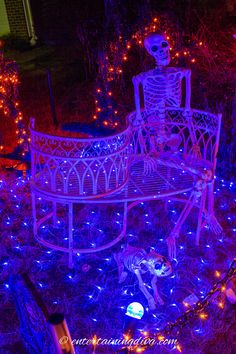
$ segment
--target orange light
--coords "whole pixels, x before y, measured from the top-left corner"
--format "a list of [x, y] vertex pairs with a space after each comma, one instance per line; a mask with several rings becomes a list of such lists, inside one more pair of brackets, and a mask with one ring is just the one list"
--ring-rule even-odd
[[166, 40], [170, 40], [170, 37], [169, 36], [165, 37], [168, 39]]
[[155, 22], [159, 21], [158, 20], [156, 17], [152, 20]]
[[203, 312], [199, 314], [199, 318], [203, 320], [207, 319], [208, 315], [205, 313]]
[[95, 115], [93, 115], [93, 119], [97, 119], [97, 116]]
[[219, 307], [223, 309], [224, 308], [224, 304], [221, 300], [218, 304]]
[[215, 275], [218, 279], [221, 275], [222, 274], [218, 271], [215, 271]]
[[97, 92], [100, 93], [101, 91], [100, 87], [99, 89], [98, 87]]
[[127, 61], [128, 57], [127, 59], [127, 56], [124, 56], [123, 59], [125, 61]]
[[109, 96], [112, 96], [112, 92], [110, 90], [108, 93]]
[[201, 42], [199, 42], [199, 46], [202, 46], [203, 43]]
[[193, 63], [197, 62], [196, 61], [196, 59], [194, 58], [190, 61]]
[[159, 341], [164, 340], [165, 337], [162, 335], [160, 335], [157, 337]]
[[107, 123], [109, 122], [105, 121], [102, 123], [106, 126], [109, 124]]
[[182, 352], [182, 349], [179, 344], [176, 346], [176, 349], [180, 352]]
[[97, 344], [97, 336], [95, 335], [92, 340], [92, 344], [95, 345]]
[[131, 45], [129, 44], [127, 44], [127, 49], [130, 49], [131, 47]]

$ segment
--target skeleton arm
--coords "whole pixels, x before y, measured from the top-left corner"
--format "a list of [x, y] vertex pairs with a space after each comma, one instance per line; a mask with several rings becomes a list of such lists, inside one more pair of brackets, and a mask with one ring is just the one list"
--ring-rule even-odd
[[136, 109], [136, 119], [137, 121], [141, 121], [142, 119], [141, 113], [140, 98], [139, 87], [140, 83], [142, 83], [141, 75], [140, 74], [138, 75], [133, 77], [132, 80], [134, 88], [135, 107]]
[[137, 269], [134, 271], [138, 279], [139, 283], [139, 287], [142, 292], [146, 298], [148, 302], [148, 304], [151, 310], [154, 310], [156, 307], [155, 301], [153, 297], [149, 292], [144, 284], [143, 280], [140, 273], [138, 269]]
[[185, 70], [184, 74], [186, 82], [186, 92], [185, 105], [185, 109], [190, 110], [191, 100], [191, 71], [192, 70], [188, 69], [186, 70]]

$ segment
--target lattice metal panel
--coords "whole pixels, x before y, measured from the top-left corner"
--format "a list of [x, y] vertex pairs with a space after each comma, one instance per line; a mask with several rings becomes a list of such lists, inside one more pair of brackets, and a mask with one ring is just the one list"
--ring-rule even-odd
[[33, 183], [38, 190], [46, 191], [65, 196], [86, 197], [110, 193], [120, 188], [126, 183], [128, 176], [128, 149], [130, 138], [130, 128], [119, 134], [106, 138], [87, 139], [65, 138], [44, 134], [37, 132], [32, 128], [31, 133], [32, 169], [32, 177]]
[[[162, 135], [164, 144], [162, 142], [162, 151], [168, 150], [168, 139], [171, 135], [175, 134], [180, 137], [180, 144], [178, 150], [182, 153], [182, 157], [186, 158], [193, 155], [197, 148], [201, 155], [198, 159], [192, 160], [193, 165], [195, 162], [199, 165], [199, 158], [212, 166], [213, 170], [215, 169], [216, 161], [216, 156], [218, 151], [221, 120], [221, 116], [206, 112], [194, 110], [193, 109], [189, 115], [181, 108], [170, 108], [166, 110], [165, 120], [161, 123], [165, 125], [160, 127], [160, 120], [158, 110], [147, 114], [146, 110], [142, 112], [143, 124], [133, 128], [132, 140], [130, 144], [131, 153], [136, 154], [148, 154], [150, 151], [150, 146], [151, 136], [155, 135], [157, 137]], [[135, 111], [128, 116], [128, 121], [132, 122], [135, 117]]]

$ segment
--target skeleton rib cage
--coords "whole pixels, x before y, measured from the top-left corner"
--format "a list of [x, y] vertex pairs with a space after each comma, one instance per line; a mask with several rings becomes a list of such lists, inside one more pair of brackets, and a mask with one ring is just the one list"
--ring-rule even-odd
[[147, 75], [142, 84], [143, 85], [144, 105], [144, 109], [148, 112], [156, 110], [159, 107], [167, 106], [180, 107], [181, 101], [181, 84], [182, 76], [181, 72], [175, 72], [177, 73], [167, 74], [164, 77], [162, 74], [150, 75], [152, 76]]

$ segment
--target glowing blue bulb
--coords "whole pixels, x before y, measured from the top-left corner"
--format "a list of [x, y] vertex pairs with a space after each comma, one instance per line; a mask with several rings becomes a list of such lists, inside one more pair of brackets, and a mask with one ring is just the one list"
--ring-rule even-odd
[[142, 318], [144, 314], [144, 310], [143, 306], [139, 303], [138, 302], [134, 302], [128, 305], [126, 315], [133, 318], [140, 319]]

